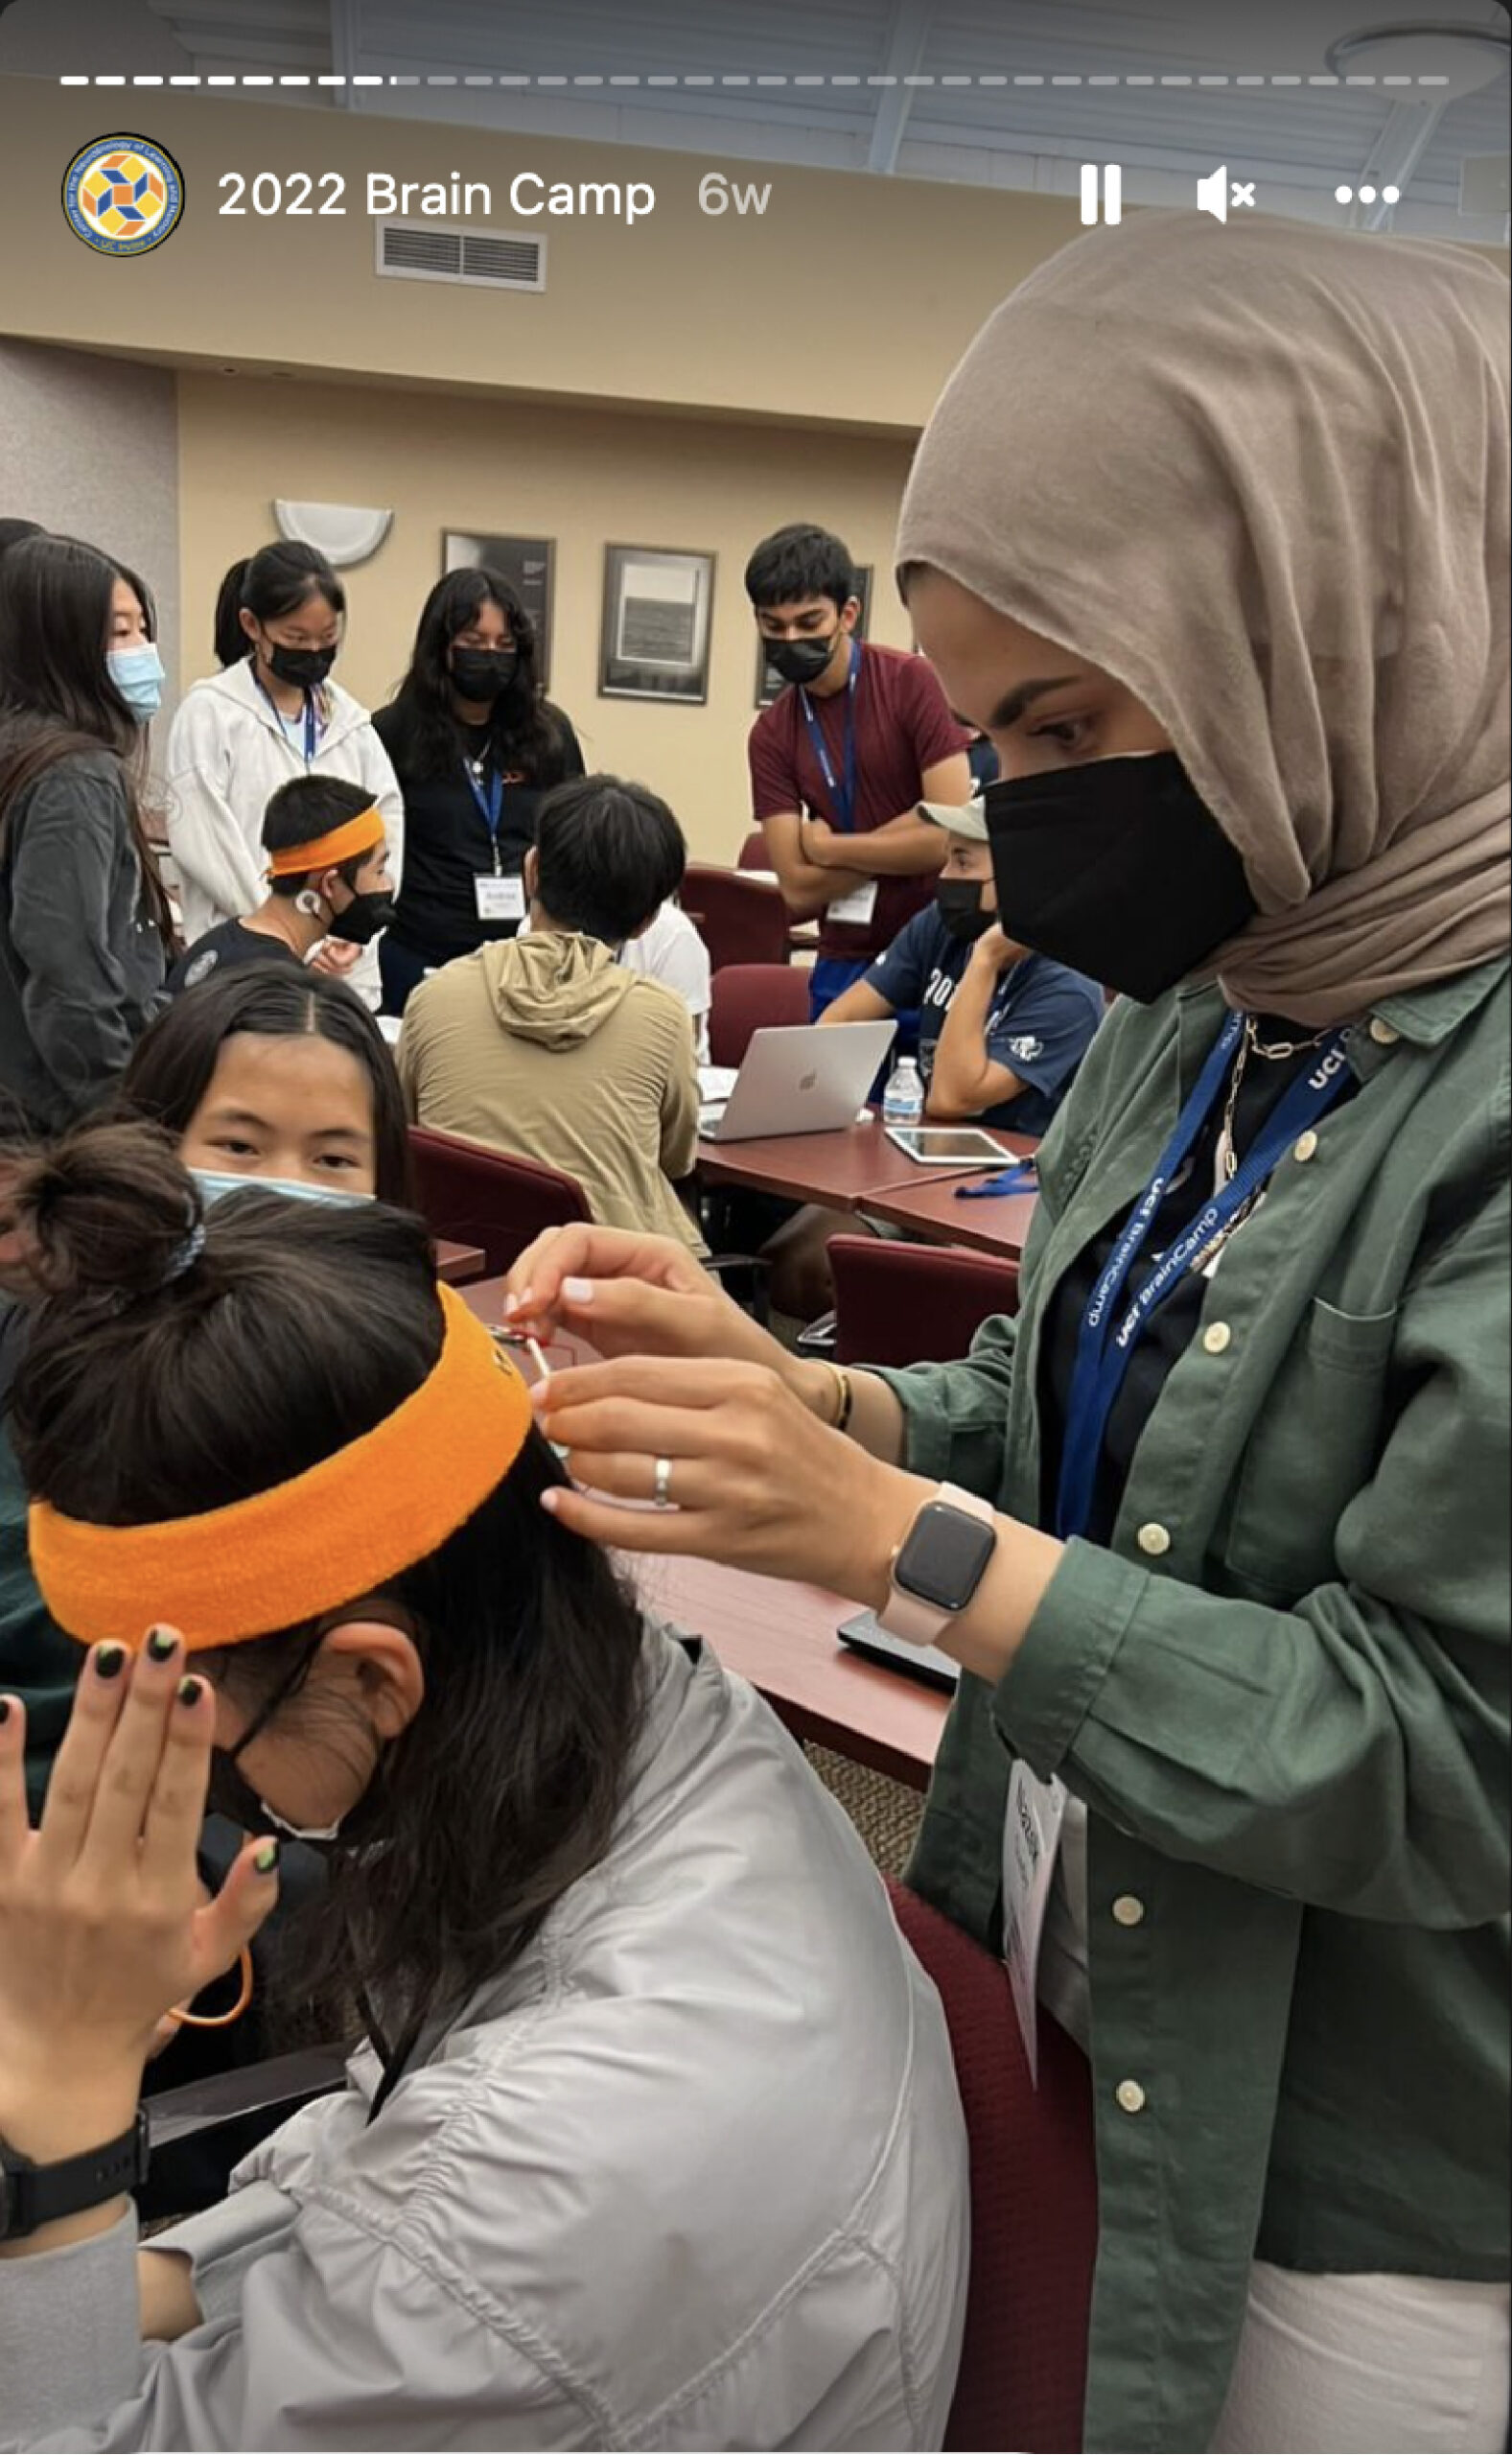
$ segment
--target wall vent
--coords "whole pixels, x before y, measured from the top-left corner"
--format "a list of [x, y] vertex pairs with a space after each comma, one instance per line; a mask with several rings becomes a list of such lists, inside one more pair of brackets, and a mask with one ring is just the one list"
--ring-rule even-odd
[[380, 221], [377, 225], [377, 269], [380, 276], [537, 292], [546, 288], [546, 239], [531, 234], [406, 221]]

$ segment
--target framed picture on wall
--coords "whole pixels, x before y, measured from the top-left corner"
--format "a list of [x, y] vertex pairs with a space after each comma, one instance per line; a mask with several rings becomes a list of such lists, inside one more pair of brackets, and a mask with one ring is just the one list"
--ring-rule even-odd
[[599, 682], [600, 696], [665, 700], [691, 705], [707, 703], [714, 558], [712, 553], [611, 545], [606, 548]]
[[548, 688], [551, 644], [554, 540], [485, 533], [443, 531], [443, 573], [477, 566], [492, 568], [510, 583], [535, 632], [537, 673], [542, 689]]
[[[768, 660], [764, 646], [758, 639], [756, 693], [756, 704], [759, 709], [771, 705], [785, 686]], [[872, 573], [871, 566], [856, 566], [854, 570], [855, 590], [860, 605], [854, 635], [863, 640], [867, 637]]]

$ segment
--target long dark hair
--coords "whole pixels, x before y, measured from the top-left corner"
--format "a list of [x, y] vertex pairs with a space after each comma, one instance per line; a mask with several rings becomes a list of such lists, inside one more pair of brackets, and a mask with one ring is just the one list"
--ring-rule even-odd
[[446, 776], [456, 768], [458, 745], [447, 657], [454, 640], [474, 623], [485, 603], [495, 602], [505, 618], [520, 661], [511, 688], [494, 703], [488, 738], [492, 763], [500, 773], [515, 772], [530, 783], [550, 784], [562, 777], [565, 720], [540, 691], [535, 629], [509, 581], [498, 571], [479, 566], [451, 572], [435, 584], [422, 608], [408, 669], [387, 713], [384, 740], [400, 779]]
[[351, 1054], [367, 1074], [372, 1089], [377, 1195], [383, 1201], [409, 1207], [413, 1198], [406, 1105], [392, 1056], [377, 1023], [360, 997], [340, 980], [272, 958], [268, 962], [233, 967], [181, 993], [149, 1027], [133, 1050], [118, 1089], [112, 1112], [148, 1121], [182, 1137], [207, 1091], [224, 1042], [237, 1034], [277, 1039], [317, 1035]]
[[288, 617], [317, 596], [326, 599], [337, 616], [344, 616], [347, 607], [344, 588], [332, 566], [316, 549], [296, 541], [279, 541], [233, 563], [225, 574], [218, 594], [214, 617], [214, 651], [220, 665], [226, 669], [252, 655], [254, 643], [241, 625], [240, 615], [244, 607], [261, 624]]
[[[427, 1241], [419, 1221], [381, 1204], [327, 1209], [253, 1189], [209, 1206], [199, 1256], [184, 1269], [184, 1238], [199, 1202], [165, 1139], [137, 1126], [87, 1127], [14, 1169], [9, 1193], [35, 1237], [44, 1299], [12, 1391], [15, 1442], [30, 1490], [71, 1517], [101, 1525], [151, 1524], [217, 1509], [297, 1475], [372, 1429], [416, 1389], [439, 1352], [442, 1320]], [[380, 2004], [387, 2036], [455, 2014], [476, 1989], [510, 1967], [560, 1896], [601, 1859], [610, 1841], [639, 1723], [641, 1619], [602, 1552], [561, 1528], [538, 1504], [562, 1476], [547, 1443], [532, 1431], [515, 1466], [465, 1525], [385, 1590], [414, 1617], [427, 1683], [421, 1711], [384, 1759], [362, 1818], [384, 1846], [337, 1856], [300, 1988], [332, 2019], [361, 1994]], [[211, 1675], [251, 1714], [311, 1656], [315, 1630], [299, 1625], [206, 1658]], [[296, 1687], [279, 1712], [314, 1744], [341, 1745], [342, 1731], [322, 1729]], [[361, 1542], [348, 1535], [354, 1599], [365, 1593]]]
[[10, 812], [17, 800], [61, 759], [105, 751], [117, 760], [132, 842], [151, 916], [167, 950], [176, 945], [173, 916], [147, 830], [142, 797], [146, 764], [146, 734], [110, 678], [107, 657], [113, 589], [118, 578], [132, 590], [142, 606], [149, 637], [156, 638], [155, 607], [144, 580], [128, 567], [75, 539], [40, 534], [15, 542], [0, 562], [0, 850], [4, 847]]

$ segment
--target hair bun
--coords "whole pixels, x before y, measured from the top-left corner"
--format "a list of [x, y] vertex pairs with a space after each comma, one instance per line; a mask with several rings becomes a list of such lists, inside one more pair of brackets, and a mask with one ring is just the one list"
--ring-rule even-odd
[[31, 1267], [34, 1279], [50, 1299], [87, 1301], [106, 1297], [123, 1302], [160, 1289], [175, 1275], [201, 1223], [202, 1205], [198, 1190], [180, 1163], [171, 1137], [151, 1125], [120, 1123], [81, 1127], [49, 1147], [12, 1157], [6, 1172], [5, 1200], [15, 1223], [29, 1228], [35, 1251]]

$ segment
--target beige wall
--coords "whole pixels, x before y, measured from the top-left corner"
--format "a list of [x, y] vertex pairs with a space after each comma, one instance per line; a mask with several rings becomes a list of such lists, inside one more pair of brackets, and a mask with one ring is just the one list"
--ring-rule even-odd
[[168, 370], [109, 361], [77, 352], [0, 341], [0, 513], [89, 540], [138, 572], [153, 593], [161, 652], [170, 678], [164, 707], [171, 713], [179, 661], [178, 465], [175, 377]]
[[[839, 530], [858, 561], [874, 565], [872, 637], [907, 645], [907, 624], [889, 573], [894, 526], [910, 448], [902, 443], [748, 426], [458, 400], [445, 395], [184, 374], [179, 381], [184, 683], [211, 667], [209, 637], [215, 591], [228, 563], [271, 538], [274, 496], [392, 506], [394, 525], [377, 557], [348, 573], [350, 623], [339, 677], [371, 706], [385, 698], [404, 668], [422, 597], [440, 572], [443, 528], [547, 535], [557, 541], [551, 692], [576, 723], [588, 763], [637, 777], [666, 796], [683, 820], [696, 855], [732, 860], [749, 823], [744, 743], [754, 712], [756, 645], [740, 577], [752, 545], [789, 519], [813, 518]], [[700, 709], [599, 698], [595, 691], [605, 542], [693, 549], [716, 553], [709, 698]]]
[[[902, 433], [920, 428], [950, 368], [991, 306], [1080, 226], [1071, 200], [747, 162], [726, 168], [773, 191], [762, 220], [706, 219], [696, 203], [700, 175], [718, 159], [389, 120], [373, 115], [157, 92], [114, 95], [0, 77], [9, 195], [48, 203], [26, 217], [26, 246], [6, 250], [3, 320], [12, 333], [35, 339], [194, 360], [445, 381], [458, 390], [501, 388], [863, 425]], [[538, 296], [378, 278], [364, 187], [369, 169], [418, 181], [452, 172], [494, 185], [491, 224], [547, 235], [547, 290]], [[81, 246], [54, 200], [72, 152], [109, 129], [113, 114], [170, 147], [185, 173], [183, 222], [160, 249], [123, 265]], [[531, 168], [549, 179], [649, 181], [658, 192], [656, 214], [636, 224], [578, 218], [522, 221], [507, 206], [510, 177]], [[346, 219], [221, 219], [221, 173], [344, 173]]]

